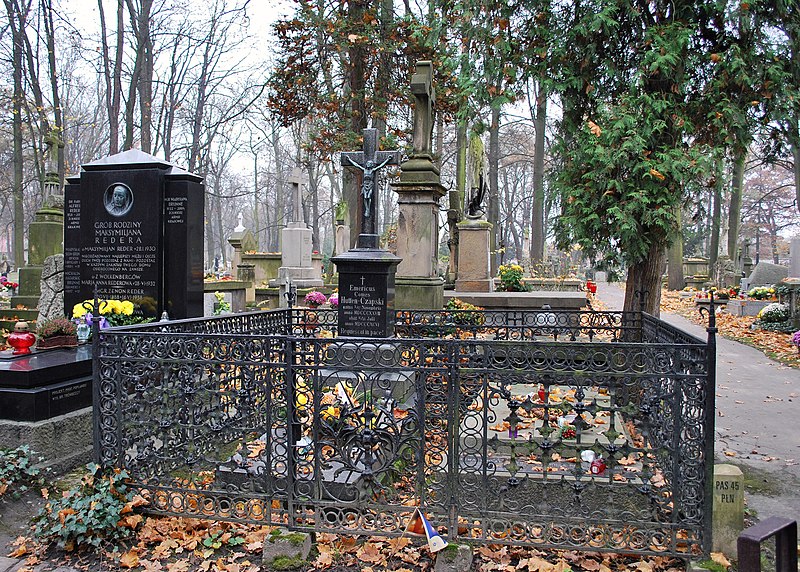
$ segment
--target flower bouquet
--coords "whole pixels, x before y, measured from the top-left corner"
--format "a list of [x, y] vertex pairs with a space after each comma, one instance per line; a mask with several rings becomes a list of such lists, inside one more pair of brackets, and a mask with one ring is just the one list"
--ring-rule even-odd
[[[155, 319], [151, 317], [145, 317], [141, 314], [141, 310], [137, 311], [132, 301], [124, 300], [106, 299], [108, 300], [99, 300], [99, 325], [102, 330], [107, 327], [131, 325], [151, 322]], [[74, 319], [86, 318], [87, 324], [91, 326], [95, 316], [87, 309], [93, 307], [94, 300], [89, 299], [74, 305], [72, 314]]]
[[6, 290], [10, 293], [14, 293], [19, 285], [17, 282], [13, 282], [8, 280], [6, 276], [0, 276], [0, 287]]
[[312, 308], [317, 308], [328, 301], [325, 295], [321, 292], [314, 290], [305, 295], [304, 300], [305, 305]]

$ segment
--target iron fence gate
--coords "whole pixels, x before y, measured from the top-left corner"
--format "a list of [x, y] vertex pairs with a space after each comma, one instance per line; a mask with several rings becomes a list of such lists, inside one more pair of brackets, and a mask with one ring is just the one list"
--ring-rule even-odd
[[293, 310], [102, 331], [96, 343], [96, 454], [101, 465], [123, 467], [156, 513], [288, 526], [297, 529], [355, 534], [401, 535], [416, 506], [451, 540], [686, 556], [708, 548], [710, 505], [708, 468], [713, 458], [713, 367], [707, 344], [649, 316], [591, 312], [447, 314], [398, 313], [398, 334], [436, 336], [377, 339], [336, 338], [332, 314]]

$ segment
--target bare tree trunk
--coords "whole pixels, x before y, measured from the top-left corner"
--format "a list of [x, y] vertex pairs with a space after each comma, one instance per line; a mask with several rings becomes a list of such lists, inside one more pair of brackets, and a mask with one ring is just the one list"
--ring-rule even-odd
[[317, 163], [314, 157], [310, 156], [308, 169], [311, 210], [312, 246], [312, 251], [321, 252], [320, 227], [319, 200], [319, 193], [317, 175]]
[[489, 181], [489, 191], [487, 215], [487, 220], [493, 225], [490, 237], [490, 249], [494, 254], [491, 258], [491, 276], [497, 275], [499, 255], [498, 250], [500, 241], [499, 222], [499, 203], [498, 178], [500, 151], [499, 146], [500, 108], [493, 108], [491, 112], [491, 118], [489, 130], [489, 149], [488, 153]]
[[[151, 153], [152, 115], [152, 85], [154, 64], [153, 59], [153, 43], [150, 25], [152, 13], [153, 0], [141, 0], [137, 10], [132, 0], [125, 0], [134, 31], [136, 42], [136, 53], [131, 88], [128, 94], [136, 93], [139, 99], [140, 123], [140, 143], [142, 151]], [[135, 106], [135, 97], [132, 97], [133, 103], [129, 101], [126, 107], [126, 148], [133, 145], [133, 118]]]
[[795, 188], [796, 193], [795, 198], [796, 207], [799, 213], [800, 211], [800, 148], [796, 145], [792, 145], [793, 169]]
[[[55, 35], [53, 21], [53, 15], [52, 0], [42, 0], [41, 5], [44, 13], [44, 17], [46, 36], [46, 43], [48, 51], [48, 63], [51, 89], [54, 113], [54, 126], [58, 133], [60, 139], [63, 141], [64, 128], [60, 94], [58, 83], [58, 75], [56, 65], [56, 58]], [[64, 144], [58, 146], [57, 155], [57, 170], [59, 181], [59, 189], [63, 186], [65, 174], [65, 165]]]
[[[367, 127], [367, 116], [365, 96], [365, 89], [367, 74], [367, 55], [365, 47], [359, 42], [352, 42], [348, 48], [347, 66], [348, 78], [347, 87], [350, 97], [350, 129], [354, 134], [361, 135], [363, 129]], [[346, 170], [343, 179], [343, 197], [347, 204], [350, 216], [350, 226], [351, 244], [355, 244], [362, 225], [362, 198], [359, 189], [361, 176], [354, 176], [351, 171]], [[348, 4], [348, 19], [352, 22], [362, 22], [368, 2], [364, 0], [351, 0]]]
[[117, 0], [117, 23], [115, 52], [113, 69], [110, 60], [107, 29], [103, 5], [103, 0], [98, 0], [98, 6], [100, 18], [103, 71], [103, 75], [105, 82], [105, 97], [107, 116], [109, 127], [109, 154], [115, 154], [119, 152], [119, 117], [121, 105], [121, 72], [124, 49], [124, 0]]
[[746, 149], [738, 149], [734, 158], [731, 185], [731, 192], [729, 204], [727, 254], [735, 263], [738, 259], [738, 243], [740, 224], [742, 196], [744, 181], [744, 166], [747, 154]]
[[[682, 260], [683, 260], [683, 234], [680, 230], [678, 236], [668, 250], [668, 288], [671, 290], [681, 290], [684, 286], [684, 280]], [[682, 229], [682, 209], [680, 205], [675, 206], [675, 216], [678, 228]]]
[[533, 203], [532, 207], [530, 256], [532, 268], [544, 261], [545, 236], [544, 217], [544, 169], [547, 96], [540, 82], [536, 100], [536, 115], [534, 120], [535, 136], [533, 188]]
[[715, 164], [716, 178], [715, 184], [713, 190], [713, 203], [711, 219], [711, 236], [708, 256], [709, 260], [709, 275], [713, 272], [712, 268], [716, 264], [719, 253], [720, 236], [722, 192], [723, 178], [722, 158], [718, 158]]
[[645, 259], [629, 267], [626, 283], [626, 289], [623, 310], [627, 312], [638, 311], [641, 306], [641, 296], [644, 296], [644, 311], [658, 317], [660, 312], [661, 281], [665, 258], [665, 250], [663, 245], [652, 244]]
[[272, 142], [276, 173], [276, 185], [275, 189], [276, 193], [274, 224], [271, 243], [273, 252], [283, 249], [280, 243], [281, 230], [285, 223], [285, 194], [283, 168], [283, 155], [280, 144], [279, 130], [275, 129], [272, 133]]
[[23, 184], [23, 145], [22, 122], [22, 104], [24, 96], [22, 83], [23, 75], [23, 37], [28, 10], [26, 6], [21, 7], [16, 0], [4, 0], [5, 6], [11, 29], [12, 51], [12, 60], [13, 92], [12, 111], [13, 115], [12, 124], [13, 152], [14, 163], [12, 188], [14, 221], [13, 238], [13, 247], [14, 265], [18, 268], [24, 266], [24, 244], [25, 226]]

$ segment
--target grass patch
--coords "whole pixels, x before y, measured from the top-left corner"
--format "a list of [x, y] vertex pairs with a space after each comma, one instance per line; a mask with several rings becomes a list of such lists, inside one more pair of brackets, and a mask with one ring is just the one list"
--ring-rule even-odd
[[305, 567], [308, 563], [308, 562], [297, 556], [277, 556], [268, 566], [269, 569], [278, 571], [295, 570]]

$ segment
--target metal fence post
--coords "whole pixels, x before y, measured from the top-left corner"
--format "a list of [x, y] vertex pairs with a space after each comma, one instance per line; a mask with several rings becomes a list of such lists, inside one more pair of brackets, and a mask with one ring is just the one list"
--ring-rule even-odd
[[716, 360], [716, 336], [717, 332], [713, 293], [710, 296], [710, 308], [708, 318], [706, 356], [707, 362], [705, 412], [705, 472], [704, 524], [703, 547], [706, 554], [710, 552], [712, 545], [712, 519], [714, 475], [715, 429]]
[[[94, 289], [94, 298], [91, 305], [92, 319], [91, 331], [92, 373], [92, 416], [93, 438], [93, 455], [95, 463], [102, 466], [101, 459], [101, 428], [99, 411], [99, 407], [101, 402], [100, 395], [100, 345], [99, 341], [100, 331], [100, 314], [99, 310], [100, 302], [96, 283]], [[85, 302], [83, 308], [88, 309]]]

